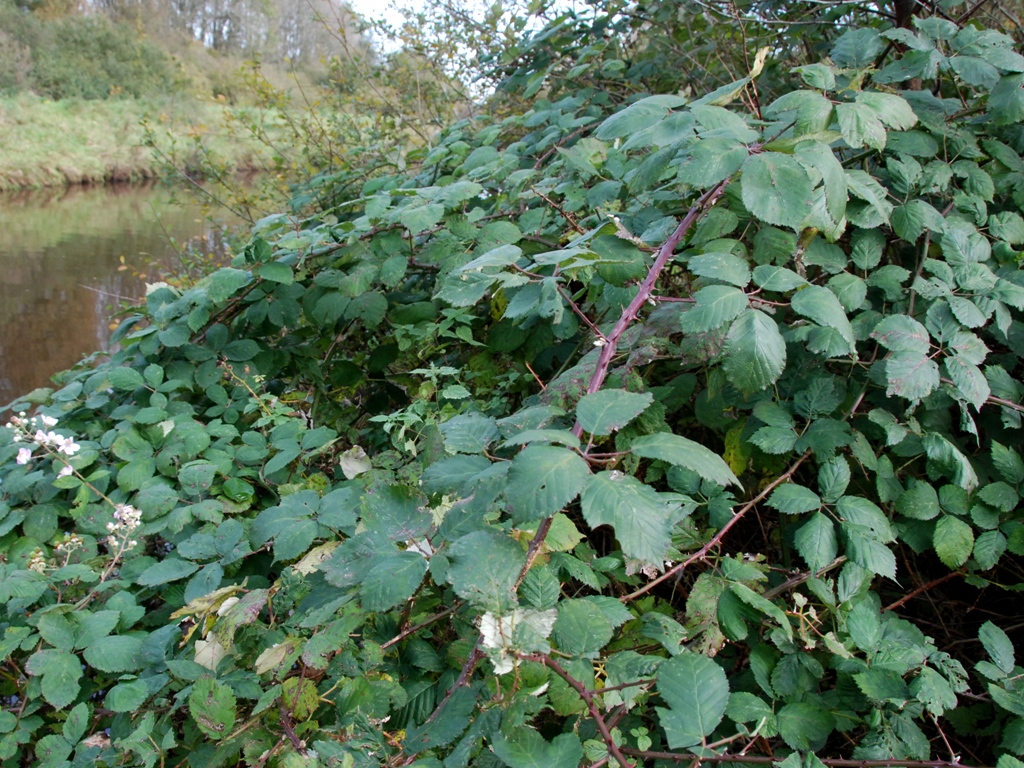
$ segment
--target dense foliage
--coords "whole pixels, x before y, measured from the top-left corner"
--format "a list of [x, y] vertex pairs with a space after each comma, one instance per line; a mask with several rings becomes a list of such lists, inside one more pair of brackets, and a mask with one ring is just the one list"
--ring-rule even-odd
[[369, 179], [354, 170], [321, 176], [296, 205], [315, 215], [265, 217], [234, 262], [186, 290], [158, 284], [116, 333], [123, 348], [110, 361], [62, 374], [58, 389], [33, 392], [0, 438], [1, 759], [13, 765], [557, 766], [700, 761], [815, 766], [849, 758], [899, 765], [973, 763], [1019, 768], [1024, 751], [1024, 690], [1014, 627], [1024, 545], [1021, 439], [1024, 278], [1016, 248], [1024, 244], [1024, 60], [1007, 37], [945, 9], [896, 29], [882, 17], [839, 16], [718, 62], [717, 79], [749, 55], [748, 76], [682, 93], [665, 62], [685, 59], [702, 15], [661, 16], [663, 3], [607, 7], [582, 20], [569, 16], [501, 56], [506, 83], [525, 107], [492, 120], [463, 121]]

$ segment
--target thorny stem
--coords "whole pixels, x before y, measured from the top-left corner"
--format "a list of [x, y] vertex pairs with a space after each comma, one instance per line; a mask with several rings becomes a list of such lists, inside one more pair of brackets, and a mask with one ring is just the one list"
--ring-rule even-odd
[[643, 587], [618, 599], [623, 602], [628, 602], [646, 593], [659, 584], [675, 577], [690, 565], [704, 559], [711, 550], [719, 544], [729, 530], [748, 512], [771, 493], [778, 486], [788, 481], [810, 454], [809, 450], [802, 455], [781, 475], [769, 484], [756, 496], [739, 509], [729, 521], [699, 550], [684, 561], [671, 568], [661, 576], [651, 581]]
[[615, 743], [608, 726], [594, 700], [593, 696], [582, 683], [574, 678], [555, 661], [546, 655], [539, 654], [535, 655], [520, 655], [521, 659], [542, 663], [553, 671], [575, 690], [585, 702], [606, 745], [609, 752], [616, 760], [622, 768], [633, 768], [633, 764], [628, 761]]
[[404, 630], [398, 635], [382, 644], [380, 648], [385, 649], [394, 645], [425, 627], [455, 612], [465, 604], [461, 601], [456, 601], [452, 606], [434, 615], [415, 625]]
[[[624, 310], [612, 330], [604, 340], [595, 370], [589, 384], [587, 393], [592, 394], [600, 390], [608, 374], [611, 362], [616, 352], [618, 342], [650, 297], [661, 273], [672, 257], [676, 247], [699, 218], [716, 203], [729, 183], [727, 178], [703, 194], [691, 208], [672, 234], [661, 247], [647, 276], [641, 284], [636, 296]], [[578, 437], [583, 433], [582, 425], [577, 421], [573, 428], [573, 433]]]

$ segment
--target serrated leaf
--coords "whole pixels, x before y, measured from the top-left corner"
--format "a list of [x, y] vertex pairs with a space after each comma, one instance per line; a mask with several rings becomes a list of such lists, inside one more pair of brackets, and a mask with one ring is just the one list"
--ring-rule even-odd
[[629, 449], [633, 454], [646, 458], [662, 460], [674, 465], [683, 467], [697, 473], [704, 479], [724, 487], [732, 484], [742, 487], [738, 479], [723, 459], [708, 448], [686, 438], [668, 433], [657, 433], [643, 436], [635, 440]]
[[719, 328], [742, 313], [749, 307], [749, 301], [745, 293], [736, 287], [719, 285], [712, 285], [701, 289], [694, 295], [695, 306], [682, 314], [680, 318], [681, 330], [685, 333], [704, 333]]
[[822, 463], [819, 469], [817, 480], [820, 494], [825, 502], [834, 503], [844, 494], [852, 478], [852, 473], [848, 462], [844, 456], [837, 456]]
[[519, 727], [509, 736], [497, 731], [490, 741], [495, 754], [511, 768], [576, 768], [583, 763], [583, 749], [579, 737], [573, 733], [566, 733], [555, 737], [551, 742], [547, 742], [537, 731], [528, 727]]
[[1015, 655], [1013, 643], [1005, 632], [991, 621], [986, 621], [979, 630], [979, 639], [992, 662], [1005, 674], [1011, 674], [1015, 666]]
[[730, 253], [711, 252], [692, 257], [687, 264], [692, 273], [702, 277], [728, 283], [740, 288], [746, 287], [751, 278], [751, 273], [746, 260]]
[[941, 561], [949, 568], [958, 568], [964, 564], [970, 556], [974, 545], [974, 537], [971, 526], [958, 518], [945, 514], [937, 523], [933, 535], [933, 543], [936, 553]]
[[779, 733], [788, 746], [794, 749], [813, 752], [822, 748], [835, 726], [835, 719], [826, 708], [807, 702], [785, 704], [778, 712]]
[[380, 612], [389, 610], [404, 602], [412, 596], [420, 584], [427, 569], [427, 561], [418, 551], [407, 550], [376, 559], [370, 566], [363, 579], [360, 591], [360, 602], [365, 610]]
[[168, 558], [148, 567], [135, 579], [136, 583], [145, 586], [156, 586], [185, 578], [199, 569], [199, 564], [175, 558]]
[[477, 702], [477, 691], [471, 687], [460, 687], [455, 689], [438, 716], [425, 722], [417, 728], [410, 728], [407, 733], [405, 743], [410, 752], [431, 749], [448, 745], [464, 732], [470, 724], [470, 716]]
[[757, 611], [773, 619], [783, 629], [790, 640], [793, 638], [792, 629], [784, 611], [769, 600], [758, 594], [743, 583], [734, 583], [729, 586], [730, 591], [735, 595], [745, 604]]
[[598, 607], [587, 601], [578, 598], [559, 601], [557, 618], [554, 624], [552, 636], [561, 651], [571, 655], [594, 655], [610, 641], [614, 633], [613, 625]]
[[813, 199], [813, 186], [807, 172], [797, 160], [787, 155], [773, 152], [763, 152], [749, 157], [742, 166], [741, 189], [743, 203], [754, 216], [770, 224], [798, 229], [811, 211]]
[[820, 509], [822, 502], [819, 496], [808, 488], [794, 483], [790, 482], [779, 486], [772, 492], [767, 504], [782, 513], [791, 515], [795, 515]]
[[754, 282], [765, 290], [780, 292], [787, 292], [806, 284], [806, 279], [790, 269], [772, 265], [760, 265], [755, 267], [752, 274]]
[[705, 656], [690, 652], [663, 661], [658, 669], [657, 686], [659, 692], [669, 707], [657, 709], [670, 749], [682, 749], [697, 745], [718, 726], [724, 715], [729, 699], [729, 684], [724, 671], [719, 665]]
[[973, 550], [973, 558], [981, 570], [988, 570], [994, 567], [1007, 549], [1007, 540], [1003, 533], [997, 530], [989, 530], [979, 535], [975, 542]]
[[882, 627], [878, 610], [870, 599], [862, 599], [851, 609], [846, 618], [846, 629], [856, 646], [865, 653], [872, 654], [879, 649], [882, 638]]
[[792, 308], [799, 314], [809, 318], [819, 325], [836, 329], [848, 343], [851, 352], [855, 344], [855, 337], [845, 310], [834, 293], [827, 288], [821, 286], [809, 285], [794, 293], [791, 302]]
[[515, 584], [526, 557], [522, 548], [510, 538], [482, 531], [476, 531], [457, 539], [450, 548], [452, 562], [447, 576], [456, 594], [484, 610], [500, 614], [506, 613], [516, 605], [514, 593]]
[[141, 662], [142, 641], [135, 637], [117, 635], [103, 638], [86, 648], [83, 654], [86, 661], [90, 666], [105, 672], [131, 672], [140, 668]]
[[1016, 450], [1008, 448], [993, 440], [991, 448], [992, 460], [995, 467], [1007, 482], [1018, 485], [1024, 480], [1024, 462]]
[[733, 139], [721, 138], [707, 138], [693, 143], [676, 162], [678, 181], [695, 188], [705, 189], [729, 178], [739, 170], [750, 153], [746, 146], [737, 142]]
[[554, 446], [530, 445], [518, 454], [511, 464], [505, 495], [508, 510], [514, 519], [520, 521], [530, 521], [548, 517], [561, 510], [579, 494], [589, 478], [589, 467], [579, 455], [568, 449]]
[[607, 389], [583, 396], [577, 404], [576, 416], [580, 424], [586, 432], [599, 436], [609, 435], [614, 431], [619, 430], [643, 412], [653, 401], [653, 395], [648, 392], [640, 394], [620, 389]]
[[955, 693], [949, 683], [936, 671], [928, 667], [923, 667], [910, 685], [910, 692], [913, 696], [924, 704], [927, 710], [937, 717], [942, 716], [945, 712], [957, 708], [957, 699]]
[[885, 368], [888, 381], [886, 393], [890, 396], [895, 395], [911, 400], [920, 400], [926, 397], [939, 386], [940, 381], [938, 365], [924, 353], [913, 351], [893, 353], [886, 362]]
[[746, 395], [765, 389], [779, 379], [786, 365], [786, 346], [775, 319], [758, 310], [747, 310], [734, 321], [727, 335], [723, 350], [724, 356], [723, 366], [730, 382]]
[[201, 731], [208, 736], [216, 740], [228, 735], [234, 726], [236, 715], [236, 697], [229, 687], [209, 677], [202, 677], [194, 683], [193, 688], [188, 700], [189, 711]]
[[828, 517], [821, 512], [817, 512], [801, 525], [795, 535], [794, 542], [797, 550], [812, 571], [817, 571], [827, 566], [835, 559], [838, 549], [837, 539], [834, 524]]
[[81, 664], [77, 656], [66, 651], [46, 649], [35, 652], [25, 663], [25, 671], [31, 676], [41, 676], [41, 687], [43, 698], [52, 706], [59, 710], [65, 708], [77, 698], [80, 690], [79, 681], [83, 674]]
[[894, 314], [886, 317], [876, 325], [870, 337], [876, 340], [887, 349], [897, 352], [913, 352], [919, 354], [926, 354], [930, 348], [930, 337], [928, 331], [921, 323], [906, 315]]
[[663, 565], [670, 542], [670, 535], [673, 516], [671, 506], [648, 485], [629, 475], [616, 471], [600, 472], [593, 477], [582, 494], [581, 501], [583, 517], [591, 527], [608, 525], [612, 527], [626, 557], [657, 566]]
[[918, 480], [912, 484], [909, 489], [903, 492], [896, 501], [896, 509], [897, 513], [916, 520], [931, 520], [938, 516], [940, 511], [938, 494], [932, 485]]

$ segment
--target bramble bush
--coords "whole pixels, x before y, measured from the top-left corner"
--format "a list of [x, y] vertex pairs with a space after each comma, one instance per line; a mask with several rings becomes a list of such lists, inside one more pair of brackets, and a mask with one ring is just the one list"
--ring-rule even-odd
[[798, 26], [754, 57], [744, 78], [683, 96], [656, 63], [685, 51], [661, 4], [640, 4], [624, 15], [614, 4], [563, 18], [509, 52], [500, 67], [529, 108], [499, 119], [456, 122], [398, 172], [343, 187], [317, 186], [321, 210], [305, 220], [279, 214], [260, 220], [236, 260], [185, 290], [157, 284], [116, 333], [122, 349], [107, 362], [70, 371], [13, 407], [22, 414], [0, 433], [1, 759], [11, 765], [548, 766], [775, 762], [781, 767], [989, 764], [1019, 768], [1024, 750], [1024, 673], [1015, 656], [1024, 528], [1020, 505], [1024, 277], [1017, 248], [1024, 243], [1024, 60], [1007, 36], [943, 7], [899, 29], [845, 7], [813, 34]]

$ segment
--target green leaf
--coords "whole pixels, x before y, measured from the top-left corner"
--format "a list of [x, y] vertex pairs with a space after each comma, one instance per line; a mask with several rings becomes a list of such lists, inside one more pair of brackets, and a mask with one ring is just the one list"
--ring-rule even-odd
[[448, 574], [448, 578], [456, 594], [484, 610], [500, 614], [510, 611], [517, 603], [514, 592], [519, 573], [526, 560], [524, 549], [510, 538], [482, 531], [476, 531], [460, 538], [453, 543], [450, 549], [452, 561]]
[[923, 667], [910, 685], [910, 692], [912, 696], [925, 705], [926, 709], [937, 717], [942, 716], [945, 712], [956, 708], [957, 700], [955, 693], [947, 680], [936, 671], [928, 667]]
[[612, 638], [614, 630], [611, 622], [597, 606], [585, 600], [579, 599], [567, 599], [558, 603], [558, 615], [553, 628], [552, 636], [561, 651], [566, 654], [587, 656], [594, 655], [604, 647]]
[[1018, 485], [1024, 480], [1024, 462], [1016, 450], [1004, 446], [994, 440], [991, 447], [992, 460], [995, 467], [1007, 482]]
[[846, 618], [846, 629], [857, 648], [868, 654], [874, 654], [880, 647], [882, 636], [882, 628], [879, 613], [877, 608], [872, 600], [866, 598], [860, 600], [850, 611]]
[[79, 681], [83, 674], [81, 664], [76, 655], [66, 651], [46, 649], [35, 652], [25, 663], [25, 671], [32, 676], [41, 676], [41, 687], [43, 698], [52, 706], [59, 710], [65, 708], [77, 698], [80, 690]]
[[943, 364], [960, 395], [977, 409], [981, 408], [988, 399], [991, 393], [990, 387], [984, 375], [978, 366], [957, 355], [945, 357]]
[[516, 456], [511, 465], [505, 495], [508, 510], [514, 519], [520, 521], [530, 521], [548, 517], [561, 510], [579, 494], [589, 478], [589, 466], [579, 455], [568, 449], [554, 446], [529, 445]]
[[379, 612], [387, 611], [403, 603], [413, 595], [420, 584], [427, 569], [427, 559], [414, 550], [407, 550], [376, 559], [372, 564], [363, 579], [360, 592], [360, 601], [365, 610]]
[[78, 743], [86, 733], [91, 723], [91, 713], [89, 705], [85, 702], [81, 702], [72, 709], [64, 723], [62, 730], [62, 735], [69, 743], [73, 745]]
[[510, 736], [497, 731], [491, 739], [491, 745], [494, 752], [509, 768], [576, 768], [583, 763], [584, 752], [579, 737], [573, 733], [566, 733], [556, 736], [551, 742], [547, 742], [536, 730], [524, 726], [516, 728]]
[[576, 414], [578, 421], [585, 431], [596, 436], [610, 435], [614, 431], [620, 429], [645, 410], [653, 401], [653, 395], [649, 393], [639, 394], [620, 389], [608, 389], [585, 395], [578, 401]]
[[189, 711], [201, 731], [208, 736], [216, 740], [226, 736], [232, 731], [236, 717], [236, 702], [235, 695], [229, 687], [209, 677], [203, 677], [195, 682], [188, 699]]
[[813, 752], [822, 748], [835, 726], [835, 720], [829, 711], [824, 707], [807, 702], [788, 703], [780, 709], [777, 716], [780, 734], [787, 745], [794, 749]]
[[916, 125], [918, 119], [910, 105], [904, 98], [893, 94], [874, 91], [861, 91], [856, 96], [856, 101], [872, 109], [881, 121], [890, 128], [901, 131], [906, 131]]
[[769, 600], [760, 595], [742, 583], [732, 583], [729, 587], [730, 591], [740, 599], [743, 603], [757, 611], [773, 619], [783, 630], [791, 641], [793, 637], [792, 628], [785, 612]]
[[281, 262], [272, 261], [261, 264], [253, 271], [262, 279], [281, 284], [292, 284], [294, 281], [294, 272], [292, 267]]
[[761, 265], [754, 268], [753, 273], [753, 279], [756, 284], [765, 290], [780, 292], [787, 292], [806, 284], [806, 279], [790, 269], [772, 265]]
[[921, 481], [917, 481], [897, 499], [895, 508], [897, 513], [916, 520], [931, 520], [938, 516], [940, 511], [938, 495], [932, 484]]
[[899, 314], [893, 314], [885, 317], [881, 322], [876, 325], [870, 337], [876, 340], [887, 349], [897, 352], [912, 352], [921, 355], [926, 354], [930, 348], [930, 337], [926, 328], [917, 321], [907, 315]]
[[751, 273], [746, 260], [729, 253], [711, 252], [692, 257], [687, 264], [691, 272], [702, 277], [728, 283], [743, 289], [751, 281]]
[[199, 566], [195, 563], [175, 558], [168, 558], [146, 568], [135, 580], [137, 584], [150, 587], [156, 586], [185, 578], [198, 570]]
[[821, 512], [817, 512], [808, 519], [796, 532], [794, 542], [797, 550], [812, 571], [817, 571], [827, 566], [835, 559], [838, 547], [834, 524], [828, 517]]
[[594, 476], [583, 491], [581, 502], [583, 517], [591, 527], [611, 525], [626, 557], [661, 567], [668, 552], [674, 507], [648, 485], [629, 475], [616, 471], [604, 471]]
[[852, 473], [848, 462], [844, 456], [837, 456], [822, 463], [819, 469], [817, 480], [820, 494], [825, 502], [834, 503], [844, 494], [852, 478]]
[[943, 564], [952, 569], [958, 568], [964, 564], [970, 556], [974, 545], [974, 536], [970, 525], [955, 517], [948, 515], [943, 515], [936, 524], [933, 536], [933, 543], [936, 553]]
[[938, 365], [924, 353], [913, 351], [892, 353], [886, 363], [885, 369], [888, 382], [886, 393], [889, 396], [897, 395], [910, 400], [920, 400], [926, 397], [939, 386], [940, 381]]
[[484, 453], [487, 449], [498, 437], [498, 432], [495, 419], [478, 413], [467, 413], [458, 415], [439, 425], [439, 429], [444, 436], [446, 448], [451, 452], [474, 454]]
[[406, 206], [398, 210], [397, 220], [414, 235], [418, 234], [435, 226], [443, 218], [445, 210], [443, 205], [432, 203], [433, 204]]
[[723, 367], [731, 383], [746, 395], [760, 391], [777, 381], [785, 368], [787, 356], [785, 343], [774, 318], [759, 310], [747, 310], [734, 321], [728, 333], [723, 350], [724, 356]]
[[410, 753], [448, 745], [464, 732], [470, 724], [470, 717], [477, 702], [477, 691], [471, 687], [460, 687], [455, 689], [438, 716], [432, 720], [426, 721], [418, 727], [409, 729], [404, 743]]
[[737, 143], [734, 139], [720, 138], [709, 138], [693, 143], [676, 163], [678, 180], [684, 184], [700, 189], [705, 189], [729, 178], [739, 170], [749, 155], [749, 151], [745, 145]]
[[149, 687], [142, 679], [128, 682], [121, 682], [111, 688], [104, 699], [104, 706], [112, 711], [121, 713], [134, 712], [139, 709], [149, 696]]
[[741, 192], [744, 205], [756, 217], [770, 224], [798, 229], [810, 213], [813, 199], [813, 186], [807, 172], [799, 162], [788, 155], [771, 152], [764, 152], [749, 157], [742, 166]]
[[855, 338], [852, 327], [843, 307], [834, 293], [827, 288], [821, 286], [809, 285], [795, 292], [792, 298], [791, 303], [792, 308], [799, 314], [812, 320], [819, 325], [836, 329], [848, 343], [852, 353], [855, 343]]
[[785, 514], [795, 515], [820, 509], [822, 502], [819, 496], [808, 488], [794, 483], [789, 482], [777, 487], [768, 499], [768, 505]]
[[979, 638], [988, 656], [999, 669], [1006, 674], [1011, 674], [1015, 666], [1015, 654], [1013, 644], [1005, 632], [991, 621], [986, 621], [979, 630]]
[[662, 460], [674, 465], [683, 467], [697, 473], [704, 479], [724, 487], [732, 484], [742, 487], [738, 479], [722, 458], [704, 446], [686, 438], [668, 433], [657, 433], [643, 436], [634, 441], [630, 448], [633, 454], [646, 458]]
[[846, 103], [837, 105], [836, 113], [842, 135], [845, 141], [853, 148], [857, 148], [865, 146], [880, 151], [884, 149], [886, 144], [886, 130], [876, 111], [866, 104], [858, 103]]
[[705, 656], [690, 652], [663, 661], [658, 669], [657, 689], [670, 709], [657, 708], [670, 749], [683, 749], [697, 745], [717, 727], [724, 716], [729, 699], [729, 684], [723, 669], [712, 660]]
[[712, 285], [701, 289], [694, 295], [695, 305], [680, 316], [681, 330], [685, 333], [703, 333], [717, 329], [738, 316], [748, 308], [749, 300], [743, 291], [733, 286]]
[[83, 655], [87, 663], [93, 667], [105, 672], [128, 672], [138, 670], [141, 664], [142, 641], [135, 637], [117, 635], [104, 638], [86, 648]]
[[880, 704], [891, 703], [899, 707], [903, 707], [910, 697], [910, 693], [908, 687], [900, 675], [893, 670], [881, 668], [874, 668], [852, 676], [862, 692], [870, 699]]
[[995, 530], [989, 530], [979, 535], [975, 542], [973, 550], [973, 557], [981, 570], [988, 570], [994, 567], [1007, 549], [1007, 539], [1002, 532]]
[[1002, 77], [989, 94], [987, 105], [994, 125], [1006, 125], [1021, 122], [1024, 118], [1024, 74], [1013, 74]]
[[59, 650], [72, 651], [75, 647], [75, 635], [74, 628], [64, 614], [51, 611], [40, 616], [37, 625], [37, 629], [45, 641]]

